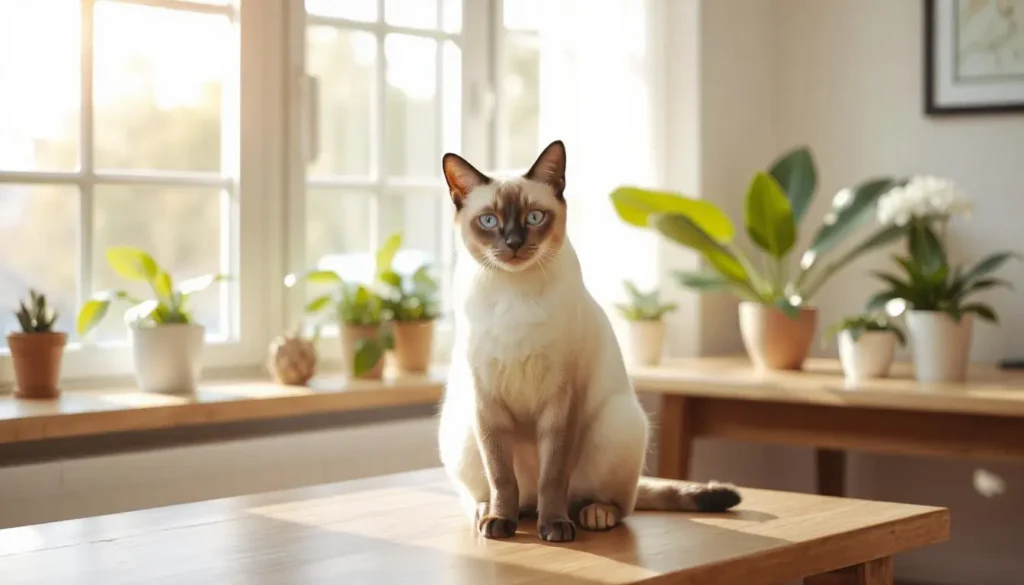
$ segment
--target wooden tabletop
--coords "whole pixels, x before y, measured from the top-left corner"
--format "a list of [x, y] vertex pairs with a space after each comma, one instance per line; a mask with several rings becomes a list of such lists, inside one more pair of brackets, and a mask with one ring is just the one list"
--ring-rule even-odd
[[602, 533], [581, 532], [577, 541], [565, 545], [545, 544], [536, 537], [534, 524], [523, 524], [518, 535], [508, 541], [489, 541], [477, 536], [459, 507], [455, 494], [440, 470], [428, 470], [302, 489], [189, 504], [0, 531], [0, 561], [5, 585], [96, 583], [293, 585], [343, 583], [478, 585], [675, 583], [680, 584], [773, 584], [820, 573], [944, 541], [949, 538], [949, 515], [946, 509], [750, 489], [741, 489], [744, 501], [734, 512], [722, 514], [638, 513], [617, 529]]
[[856, 385], [847, 385], [837, 360], [810, 359], [802, 372], [756, 371], [745, 357], [732, 358], [700, 358], [669, 360], [656, 367], [630, 369], [637, 390], [689, 396], [825, 405], [989, 415], [1024, 418], [1024, 372], [1005, 370], [983, 365], [971, 366], [966, 383], [920, 383], [914, 380], [912, 367], [905, 363], [894, 364], [891, 378], [866, 381]]
[[282, 385], [271, 382], [245, 381], [204, 383], [194, 395], [173, 395], [141, 392], [134, 388], [65, 391], [57, 400], [24, 400], [10, 395], [0, 396], [0, 443], [81, 436], [117, 432], [151, 430], [207, 423], [235, 422], [385, 407], [436, 403], [441, 398], [445, 376], [443, 369], [423, 376], [389, 376], [383, 381], [356, 381], [327, 377], [314, 379], [308, 387]]

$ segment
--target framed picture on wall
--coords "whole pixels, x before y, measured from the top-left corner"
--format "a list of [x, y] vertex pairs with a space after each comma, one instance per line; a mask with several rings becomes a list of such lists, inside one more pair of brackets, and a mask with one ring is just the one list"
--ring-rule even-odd
[[925, 20], [925, 111], [930, 115], [1001, 112], [1024, 112], [1024, 0], [924, 0]]

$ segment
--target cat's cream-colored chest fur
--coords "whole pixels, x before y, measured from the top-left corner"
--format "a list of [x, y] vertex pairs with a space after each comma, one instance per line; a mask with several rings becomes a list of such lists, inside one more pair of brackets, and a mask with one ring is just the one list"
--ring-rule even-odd
[[461, 301], [465, 356], [478, 388], [491, 393], [504, 404], [520, 419], [536, 413], [553, 393], [563, 391], [573, 382], [579, 351], [575, 338], [580, 328], [575, 302], [567, 302], [565, 296], [569, 294], [559, 282], [549, 281], [540, 286], [533, 282], [520, 286], [503, 280], [495, 279], [491, 281], [478, 281], [466, 292]]

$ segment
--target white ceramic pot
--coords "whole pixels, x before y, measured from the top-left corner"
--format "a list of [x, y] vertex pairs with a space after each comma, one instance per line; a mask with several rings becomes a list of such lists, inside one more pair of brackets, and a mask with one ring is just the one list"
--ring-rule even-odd
[[973, 318], [971, 314], [963, 315], [958, 322], [945, 313], [934, 311], [911, 311], [906, 312], [906, 321], [911, 340], [916, 380], [924, 382], [963, 382], [966, 378], [973, 325]]
[[666, 332], [664, 320], [637, 320], [630, 322], [630, 333], [632, 360], [636, 365], [653, 366], [660, 364]]
[[851, 330], [841, 330], [838, 335], [839, 358], [846, 380], [853, 383], [867, 379], [887, 377], [894, 358], [897, 339], [894, 333], [887, 331], [863, 331], [855, 341]]
[[130, 326], [130, 333], [133, 349], [136, 378], [140, 389], [147, 392], [180, 393], [189, 393], [195, 390], [199, 382], [205, 330], [203, 326], [198, 324], [169, 324], [156, 326]]

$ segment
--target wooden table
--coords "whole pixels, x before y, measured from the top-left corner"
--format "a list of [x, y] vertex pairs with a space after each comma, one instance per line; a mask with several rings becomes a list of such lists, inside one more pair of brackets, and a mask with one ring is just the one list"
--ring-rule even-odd
[[4, 585], [92, 583], [293, 585], [346, 583], [478, 585], [670, 583], [696, 585], [767, 585], [808, 577], [807, 584], [848, 583], [878, 585], [892, 583], [892, 555], [949, 539], [949, 515], [946, 509], [750, 489], [741, 490], [745, 501], [733, 512], [715, 515], [644, 513], [628, 518], [625, 525], [605, 533], [581, 533], [576, 542], [558, 546], [538, 540], [533, 523], [524, 523], [513, 540], [489, 541], [478, 537], [458, 505], [457, 496], [440, 470], [429, 470], [274, 493], [225, 499], [0, 531], [0, 570]]
[[390, 375], [381, 381], [353, 380], [330, 376], [316, 378], [307, 386], [286, 386], [267, 381], [212, 381], [205, 383], [192, 395], [173, 395], [142, 392], [133, 387], [66, 391], [57, 400], [29, 400], [16, 398], [11, 394], [0, 396], [0, 444], [25, 441], [86, 436], [129, 431], [145, 431], [196, 425], [249, 421], [400, 406], [436, 404], [444, 392], [445, 368], [438, 368], [425, 375]]
[[703, 358], [670, 361], [661, 366], [631, 370], [637, 390], [662, 394], [659, 448], [659, 476], [682, 479], [687, 478], [693, 439], [705, 437], [816, 447], [818, 493], [841, 496], [845, 489], [845, 449], [881, 453], [1024, 461], [1024, 373], [988, 367], [973, 367], [965, 384], [924, 384], [914, 381], [909, 364], [897, 364], [890, 379], [872, 380], [853, 387], [845, 384], [838, 363], [832, 360], [809, 360], [804, 372], [756, 372], [746, 358]]

